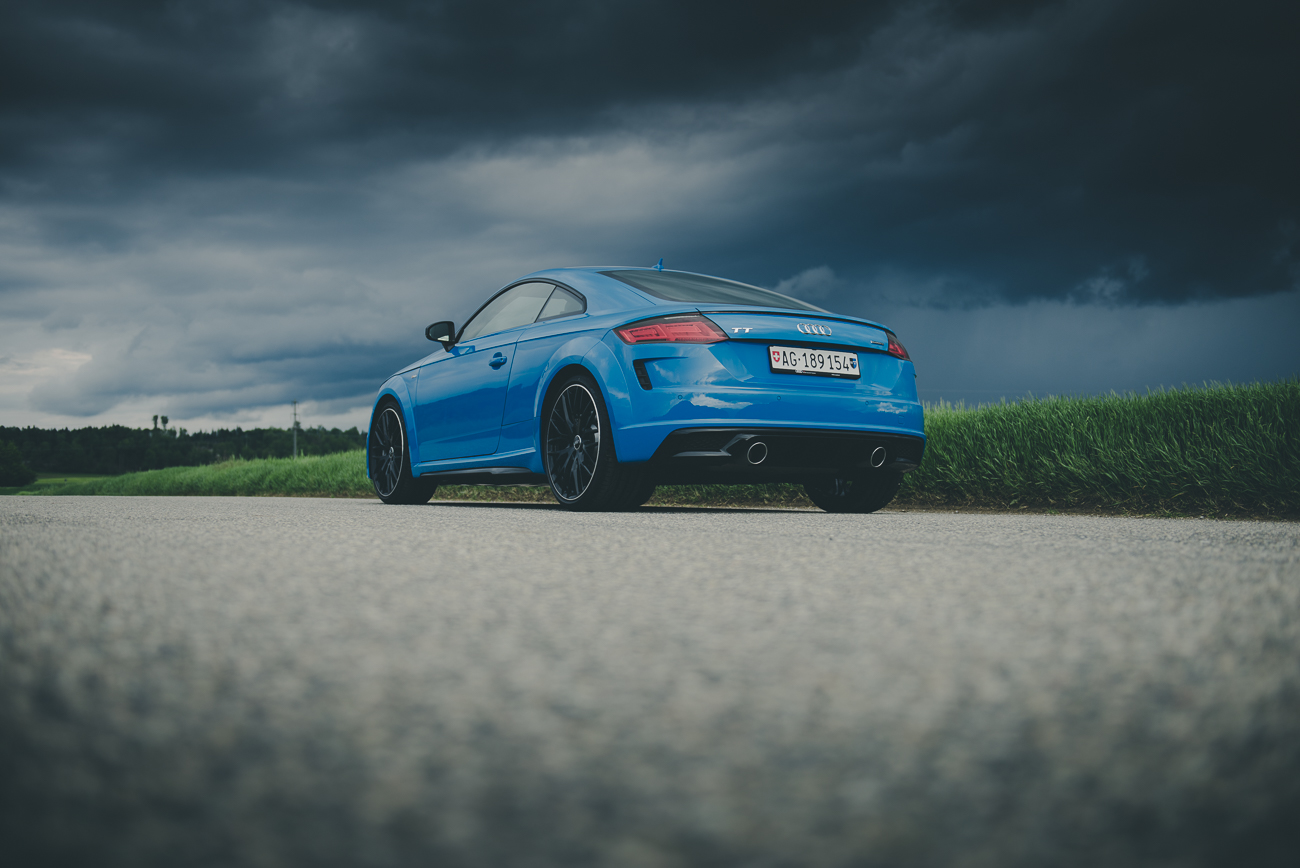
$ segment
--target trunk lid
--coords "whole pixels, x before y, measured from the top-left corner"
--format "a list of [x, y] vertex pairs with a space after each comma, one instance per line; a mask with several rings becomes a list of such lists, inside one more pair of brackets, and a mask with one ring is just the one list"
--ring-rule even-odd
[[700, 311], [725, 331], [730, 340], [761, 342], [766, 344], [801, 345], [885, 352], [888, 347], [887, 333], [881, 327], [844, 318], [810, 313], [780, 313], [768, 311], [710, 310], [701, 307]]

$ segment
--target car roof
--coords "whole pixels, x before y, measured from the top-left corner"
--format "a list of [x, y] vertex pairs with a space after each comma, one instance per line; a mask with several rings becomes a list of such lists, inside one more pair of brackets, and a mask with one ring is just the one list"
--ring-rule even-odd
[[[638, 303], [629, 303], [627, 307], [639, 307], [648, 304], [658, 306], [700, 306], [692, 303], [662, 298], [606, 274], [619, 271], [642, 272], [652, 270], [645, 266], [585, 266], [548, 269], [532, 273], [514, 282], [518, 283], [533, 279], [547, 279], [567, 284], [585, 294], [592, 289], [610, 300], [621, 299], [628, 303], [634, 297]], [[676, 274], [700, 276], [736, 283], [742, 282], [714, 275], [668, 269], [655, 269], [665, 274]], [[738, 307], [735, 305], [716, 305], [709, 303], [709, 307], [725, 308]]]
[[[596, 306], [603, 309], [594, 312], [612, 312], [618, 309], [631, 309], [648, 306], [721, 311], [753, 310], [760, 308], [773, 311], [780, 310], [798, 311], [801, 315], [861, 323], [888, 330], [886, 326], [875, 321], [816, 308], [812, 311], [750, 304], [729, 304], [702, 302], [693, 303], [660, 298], [604, 273], [618, 271], [647, 271], [647, 266], [588, 266], [555, 268], [538, 271], [512, 282], [518, 283], [533, 279], [551, 280], [568, 285], [587, 296], [590, 310], [593, 293], [598, 301]], [[663, 273], [696, 275], [736, 282], [731, 278], [692, 272], [663, 269]]]

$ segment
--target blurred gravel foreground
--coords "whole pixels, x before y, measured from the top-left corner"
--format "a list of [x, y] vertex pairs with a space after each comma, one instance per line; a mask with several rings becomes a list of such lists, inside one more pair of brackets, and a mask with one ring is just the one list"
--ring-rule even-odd
[[390, 508], [373, 501], [271, 498], [0, 498], [0, 865], [25, 866], [943, 866], [1293, 866], [1300, 863], [1300, 524], [923, 513], [834, 516], [818, 512], [662, 509], [615, 515], [572, 515], [544, 505], [437, 504]]

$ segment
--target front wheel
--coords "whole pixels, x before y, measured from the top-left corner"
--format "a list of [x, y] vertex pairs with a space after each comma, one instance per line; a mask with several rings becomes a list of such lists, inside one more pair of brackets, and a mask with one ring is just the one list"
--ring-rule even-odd
[[368, 441], [369, 468], [376, 493], [383, 502], [389, 504], [423, 504], [429, 501], [436, 489], [436, 484], [415, 478], [410, 473], [406, 433], [399, 408], [394, 402], [387, 402], [377, 410], [372, 420]]
[[545, 469], [547, 478], [556, 500], [567, 509], [586, 511], [603, 511], [631, 509], [645, 502], [654, 491], [644, 466], [620, 464], [617, 460], [610, 430], [610, 421], [600, 390], [593, 378], [580, 372], [561, 383], [547, 404], [542, 419]]
[[892, 501], [901, 487], [903, 476], [896, 474], [869, 474], [857, 477], [838, 478], [805, 483], [803, 488], [811, 501], [821, 509], [833, 513], [869, 513], [877, 511]]

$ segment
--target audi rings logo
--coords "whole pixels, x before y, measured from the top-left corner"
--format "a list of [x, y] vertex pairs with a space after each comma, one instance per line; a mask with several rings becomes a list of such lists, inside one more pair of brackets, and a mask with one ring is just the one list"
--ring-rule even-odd
[[796, 326], [799, 332], [810, 335], [814, 334], [821, 335], [830, 336], [832, 333], [831, 329], [827, 326], [817, 324], [799, 323]]

